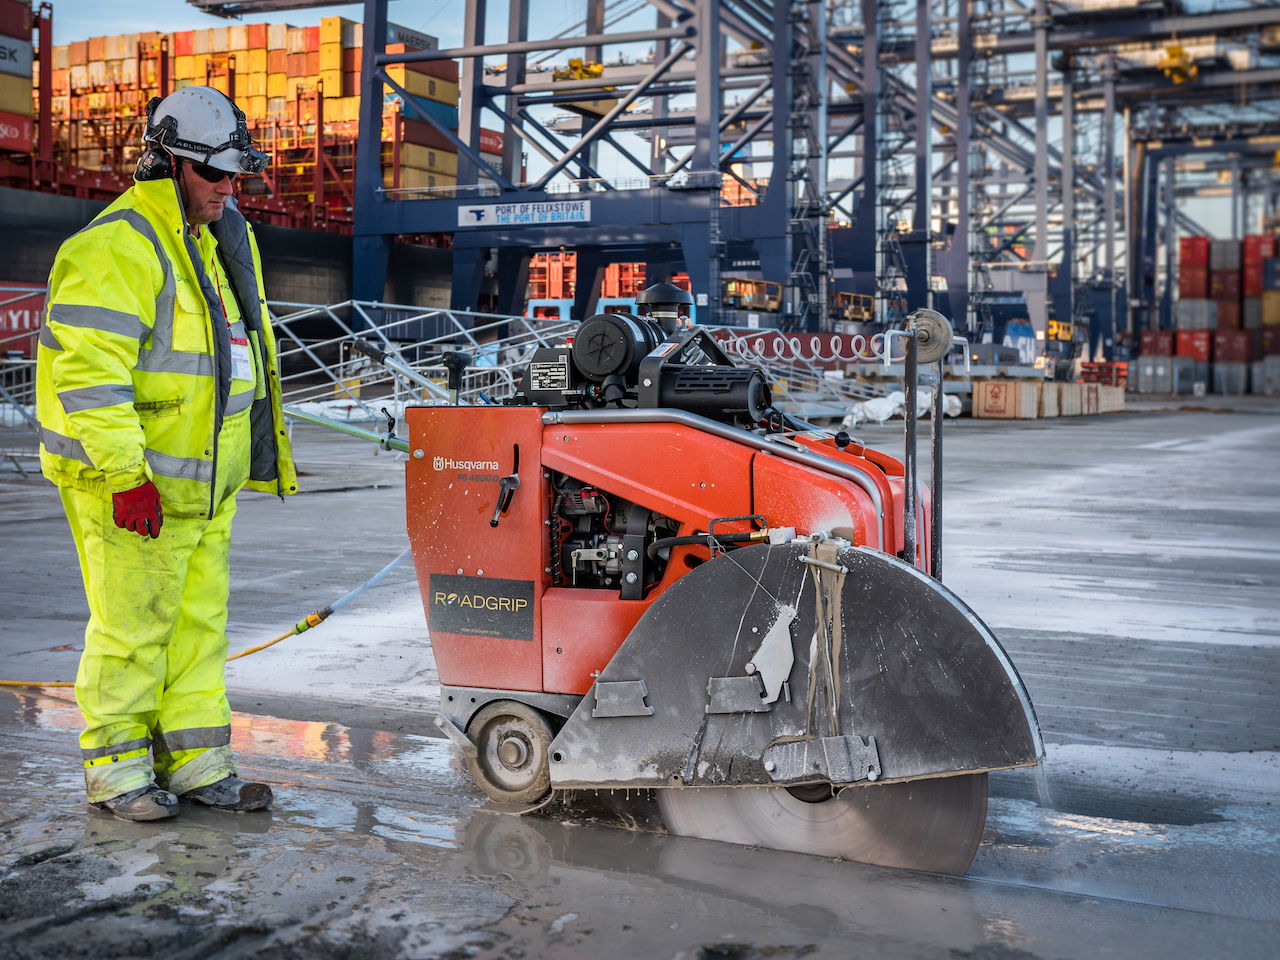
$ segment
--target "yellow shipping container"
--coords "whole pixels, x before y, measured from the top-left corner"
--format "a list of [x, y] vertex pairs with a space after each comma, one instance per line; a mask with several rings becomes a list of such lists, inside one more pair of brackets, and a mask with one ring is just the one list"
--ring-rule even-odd
[[195, 57], [191, 55], [179, 56], [174, 59], [174, 73], [175, 79], [194, 79], [195, 75]]
[[342, 74], [341, 70], [322, 70], [320, 76], [320, 80], [323, 85], [323, 92], [326, 99], [335, 98], [341, 98], [343, 93]]
[[333, 99], [326, 102], [326, 117], [336, 121], [355, 121], [359, 119], [359, 108], [360, 98], [356, 96]]
[[457, 175], [457, 153], [408, 143], [400, 143], [400, 160], [402, 167], [414, 168], [452, 176]]
[[268, 94], [267, 87], [267, 73], [251, 73], [237, 76], [237, 97], [261, 97], [265, 98]]
[[33, 116], [32, 86], [31, 79], [27, 77], [18, 77], [0, 73], [0, 111], [23, 116]]
[[1280, 291], [1268, 290], [1263, 291], [1261, 309], [1263, 326], [1280, 326]]
[[321, 72], [334, 71], [339, 71], [343, 69], [342, 47], [340, 43], [322, 43], [320, 49], [320, 68]]
[[254, 95], [242, 99], [241, 102], [244, 106], [247, 117], [251, 119], [266, 119], [268, 112], [268, 99], [266, 96]]
[[410, 95], [423, 97], [440, 103], [455, 106], [459, 103], [459, 89], [457, 84], [406, 69], [405, 65], [393, 65], [386, 67], [387, 76], [405, 89]]
[[245, 71], [249, 73], [267, 73], [267, 51], [264, 47], [245, 51], [237, 60], [238, 65], [243, 62]]
[[[399, 187], [403, 189], [431, 189], [456, 186], [457, 181], [456, 177], [438, 174], [412, 168], [400, 168]], [[383, 168], [383, 183], [385, 188], [391, 188], [393, 184], [393, 171], [389, 168]]]
[[355, 41], [357, 23], [340, 17], [327, 17], [321, 19], [321, 44], [336, 44], [348, 47], [357, 45]]
[[286, 96], [286, 91], [289, 85], [287, 74], [282, 73], [267, 74], [267, 96], [273, 98]]

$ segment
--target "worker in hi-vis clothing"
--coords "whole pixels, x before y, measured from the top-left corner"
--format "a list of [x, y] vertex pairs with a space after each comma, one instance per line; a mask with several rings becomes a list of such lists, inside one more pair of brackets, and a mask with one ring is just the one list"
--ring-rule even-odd
[[179, 800], [239, 811], [266, 808], [273, 799], [268, 785], [238, 780], [230, 749], [230, 711], [225, 691], [230, 532], [241, 487], [283, 495], [296, 492], [297, 482], [284, 422], [276, 355], [255, 234], [230, 197], [237, 174], [262, 172], [267, 160], [250, 139], [243, 113], [223, 94], [209, 87], [188, 87], [148, 104], [144, 148], [131, 188], [60, 248], [50, 274], [47, 316], [39, 337], [37, 392], [42, 471], [58, 486], [79, 556], [90, 613], [75, 689], [86, 726], [80, 740], [89, 803], [128, 820], [156, 820], [176, 815]]

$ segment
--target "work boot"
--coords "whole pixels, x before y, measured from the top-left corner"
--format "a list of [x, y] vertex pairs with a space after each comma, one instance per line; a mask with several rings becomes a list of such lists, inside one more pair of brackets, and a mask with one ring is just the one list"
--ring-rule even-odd
[[273, 795], [269, 785], [261, 783], [245, 782], [232, 775], [208, 785], [196, 788], [179, 795], [179, 800], [184, 803], [199, 803], [218, 809], [233, 811], [250, 811], [264, 809], [272, 803]]
[[178, 798], [164, 790], [154, 783], [150, 783], [145, 786], [122, 794], [108, 800], [90, 804], [95, 808], [108, 811], [122, 819], [136, 821], [150, 821], [164, 819], [176, 816], [178, 812]]

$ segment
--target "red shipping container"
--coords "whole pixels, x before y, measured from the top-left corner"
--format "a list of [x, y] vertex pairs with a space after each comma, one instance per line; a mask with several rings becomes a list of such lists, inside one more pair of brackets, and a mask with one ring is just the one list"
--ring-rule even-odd
[[362, 64], [362, 48], [356, 47], [344, 48], [342, 51], [342, 60], [343, 64], [342, 68], [344, 73], [354, 73], [358, 74], [361, 70]]
[[1229, 270], [1210, 271], [1210, 298], [1219, 301], [1239, 301], [1241, 297], [1241, 277], [1239, 271]]
[[172, 34], [173, 47], [171, 53], [175, 56], [188, 56], [193, 55], [194, 31], [189, 30], [176, 32]]
[[1142, 356], [1171, 356], [1173, 352], [1174, 340], [1173, 331], [1157, 330], [1141, 331], [1140, 340], [1140, 351]]
[[1275, 239], [1273, 235], [1265, 234], [1263, 235], [1248, 235], [1244, 238], [1243, 251], [1243, 263], [1246, 268], [1252, 265], [1260, 267], [1263, 260], [1275, 257]]
[[1180, 243], [1179, 266], [1184, 268], [1189, 266], [1209, 268], [1209, 248], [1210, 242], [1208, 237], [1196, 236], [1181, 238]]
[[1189, 357], [1199, 362], [1206, 363], [1210, 362], [1213, 335], [1213, 331], [1202, 330], [1176, 331], [1176, 355], [1180, 357]]
[[307, 55], [303, 53], [301, 54], [288, 54], [286, 60], [286, 72], [289, 77], [301, 77], [306, 76], [306, 65]]
[[[459, 78], [459, 70], [457, 60], [436, 60], [406, 64], [408, 69], [437, 78], [457, 83]], [[386, 44], [386, 50], [388, 54], [411, 52], [417, 49], [403, 44]]]
[[1264, 287], [1263, 264], [1262, 260], [1251, 263], [1246, 263], [1243, 269], [1242, 278], [1242, 290], [1244, 298], [1252, 298], [1261, 297]]
[[342, 97], [353, 97], [359, 95], [360, 74], [357, 72], [343, 72], [342, 77]]
[[[287, 63], [288, 57], [286, 50], [281, 49], [279, 50], [269, 50], [267, 54], [267, 73], [286, 73], [288, 69]], [[305, 56], [303, 65], [305, 67]]]
[[[0, 339], [5, 341], [4, 351], [18, 350], [27, 358], [34, 358], [36, 354], [38, 332], [43, 322], [44, 314], [44, 294], [38, 294], [6, 303], [0, 311]], [[31, 331], [31, 336], [9, 338], [23, 331]], [[6, 293], [6, 297], [15, 295]]]
[[1214, 341], [1213, 352], [1216, 362], [1223, 363], [1246, 363], [1251, 362], [1252, 356], [1253, 336], [1250, 332], [1238, 330], [1220, 330], [1214, 334]]
[[[441, 149], [451, 152], [455, 149], [451, 142], [447, 140], [430, 124], [405, 117], [402, 121], [402, 141], [434, 149]], [[488, 155], [501, 155], [503, 142], [503, 134], [498, 131], [482, 128], [480, 132], [480, 153]]]
[[6, 112], [0, 112], [0, 150], [6, 150], [29, 154], [32, 150], [33, 134], [33, 128], [32, 117], [19, 115]]
[[105, 36], [88, 38], [88, 58], [90, 61], [101, 60], [106, 60], [106, 55]]
[[1179, 299], [1209, 299], [1209, 272], [1207, 267], [1179, 265], [1178, 281]]
[[261, 49], [267, 46], [267, 24], [251, 24], [246, 26], [247, 46], [250, 49]]
[[304, 76], [317, 76], [320, 71], [320, 55], [318, 51], [315, 52], [309, 52], [305, 54], [306, 71]]
[[1242, 309], [1240, 301], [1223, 300], [1217, 302], [1217, 329], [1239, 329], [1241, 325], [1241, 317]]
[[69, 61], [69, 66], [83, 66], [87, 65], [88, 59], [88, 41], [77, 41], [69, 44], [69, 49], [68, 53]]
[[34, 23], [30, 6], [17, 0], [0, 0], [0, 36], [12, 37], [18, 39], [31, 40]]
[[305, 50], [309, 53], [319, 53], [321, 41], [321, 31], [319, 26], [313, 27], [305, 27]]
[[1261, 352], [1262, 356], [1267, 356], [1280, 355], [1280, 327], [1273, 326], [1271, 327], [1265, 327], [1260, 331], [1261, 337]]

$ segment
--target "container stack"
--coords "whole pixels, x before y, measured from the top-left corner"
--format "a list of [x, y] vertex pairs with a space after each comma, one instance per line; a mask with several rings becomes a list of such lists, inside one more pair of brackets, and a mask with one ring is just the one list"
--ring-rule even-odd
[[33, 144], [33, 113], [32, 80], [33, 75], [32, 12], [29, 3], [16, 0], [0, 0], [0, 41], [6, 54], [0, 60], [0, 151], [31, 153]]
[[1251, 388], [1253, 393], [1274, 396], [1280, 395], [1280, 257], [1276, 256], [1277, 251], [1273, 247], [1270, 257], [1262, 261], [1262, 289], [1259, 301], [1255, 359], [1251, 366]]
[[1219, 268], [1216, 288], [1213, 283], [1214, 272], [1211, 268], [1211, 261], [1221, 264], [1231, 258], [1230, 250], [1224, 248], [1215, 253], [1209, 237], [1185, 237], [1180, 240], [1178, 298], [1175, 309], [1172, 351], [1175, 360], [1158, 373], [1152, 368], [1148, 370], [1145, 379], [1139, 370], [1139, 389], [1145, 383], [1153, 387], [1152, 392], [1164, 392], [1153, 388], [1169, 386], [1169, 393], [1194, 392], [1197, 383], [1207, 390], [1211, 380], [1212, 333], [1217, 329], [1222, 301], [1210, 296], [1215, 289], [1222, 295], [1230, 292], [1229, 268]]
[[[267, 222], [349, 230], [360, 107], [363, 25], [340, 17], [325, 17], [317, 28], [282, 24], [235, 25], [177, 32], [96, 37], [53, 48], [53, 108], [55, 159], [64, 166], [114, 176], [124, 190], [140, 151], [137, 121], [150, 98], [158, 94], [162, 44], [169, 45], [169, 90], [207, 84], [231, 96], [246, 114], [250, 130], [274, 159], [263, 178], [243, 178], [239, 193]], [[458, 63], [447, 60], [392, 67], [387, 71], [399, 89], [387, 86], [379, 93], [383, 148], [381, 178], [385, 187], [415, 190], [455, 187], [459, 161], [453, 142], [415, 111], [423, 110], [448, 130], [458, 130]], [[27, 52], [25, 77], [9, 77], [5, 60], [0, 59], [0, 136], [17, 130], [12, 144], [0, 139], [0, 147], [31, 153], [33, 99], [30, 62], [30, 6], [17, 0], [0, 0], [0, 34], [25, 32], [26, 40], [12, 42]], [[388, 24], [387, 52], [435, 49], [436, 39]], [[500, 131], [482, 130], [480, 148], [486, 163], [500, 167], [503, 141]], [[323, 197], [317, 198], [316, 155], [317, 119], [323, 116]]]

